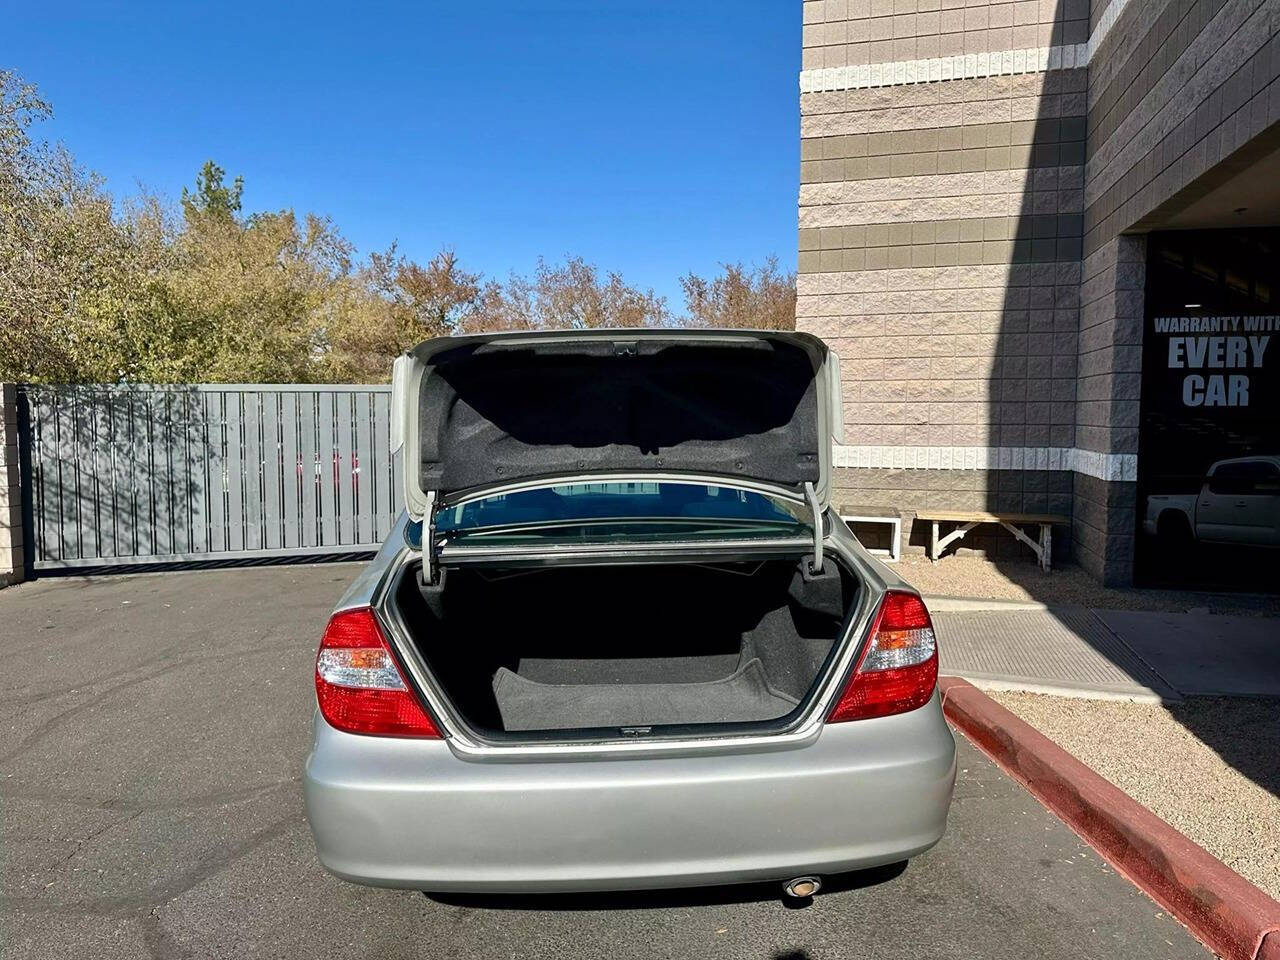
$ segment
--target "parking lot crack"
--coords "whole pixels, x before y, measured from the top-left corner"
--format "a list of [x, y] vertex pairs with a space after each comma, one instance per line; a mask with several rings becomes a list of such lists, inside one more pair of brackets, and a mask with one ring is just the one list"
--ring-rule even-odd
[[54, 792], [33, 790], [0, 791], [0, 799], [21, 799], [52, 803], [61, 803], [86, 809], [150, 812], [193, 810], [206, 807], [257, 799], [261, 797], [295, 785], [300, 782], [300, 777], [295, 776], [277, 780], [251, 787], [220, 791], [169, 800], [137, 800], [115, 797], [104, 799], [71, 794], [59, 794]]
[[[67, 724], [81, 714], [140, 684], [160, 678], [194, 664], [223, 659], [235, 651], [228, 651], [210, 655], [183, 657], [145, 674], [116, 684], [80, 703], [54, 715], [22, 738], [14, 747], [0, 755], [0, 763], [12, 760], [28, 750], [49, 735]], [[247, 656], [272, 652], [267, 650], [241, 651], [239, 656]]]

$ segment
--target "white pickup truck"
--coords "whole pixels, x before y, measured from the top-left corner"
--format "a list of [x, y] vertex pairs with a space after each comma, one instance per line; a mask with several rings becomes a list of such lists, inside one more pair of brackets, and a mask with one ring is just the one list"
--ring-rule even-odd
[[1221, 460], [1210, 466], [1199, 494], [1147, 496], [1143, 526], [1147, 534], [1156, 535], [1173, 545], [1197, 541], [1262, 546], [1280, 546], [1280, 454]]

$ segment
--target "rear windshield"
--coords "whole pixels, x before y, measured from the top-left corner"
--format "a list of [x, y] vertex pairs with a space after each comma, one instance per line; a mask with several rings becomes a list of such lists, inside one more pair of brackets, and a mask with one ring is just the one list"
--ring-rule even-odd
[[597, 542], [616, 539], [645, 540], [697, 537], [773, 537], [799, 535], [811, 530], [804, 506], [790, 501], [732, 487], [666, 482], [566, 484], [492, 496], [443, 509], [436, 517], [436, 532], [452, 539], [482, 540], [487, 543], [534, 542], [538, 541]]

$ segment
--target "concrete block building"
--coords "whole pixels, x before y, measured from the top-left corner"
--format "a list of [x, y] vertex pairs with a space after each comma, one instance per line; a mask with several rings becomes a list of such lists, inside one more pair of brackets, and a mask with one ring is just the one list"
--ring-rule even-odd
[[[797, 326], [826, 338], [842, 356], [847, 444], [836, 453], [844, 501], [897, 504], [907, 510], [906, 539], [917, 548], [925, 541], [909, 514], [924, 507], [1058, 513], [1071, 518], [1054, 545], [1108, 584], [1130, 583], [1139, 553], [1144, 496], [1171, 480], [1142, 472], [1185, 427], [1206, 439], [1196, 461], [1182, 464], [1184, 485], [1222, 455], [1276, 451], [1279, 395], [1265, 379], [1280, 357], [1240, 374], [1255, 380], [1247, 431], [1217, 450], [1212, 437], [1236, 430], [1241, 413], [1164, 401], [1171, 347], [1153, 332], [1157, 299], [1163, 316], [1206, 318], [1277, 313], [1270, 287], [1280, 206], [1280, 0], [803, 0]], [[1024, 549], [994, 526], [990, 537], [963, 541], [991, 551]], [[1167, 388], [1194, 390], [1187, 374]], [[1143, 448], [1162, 437], [1152, 459]]]

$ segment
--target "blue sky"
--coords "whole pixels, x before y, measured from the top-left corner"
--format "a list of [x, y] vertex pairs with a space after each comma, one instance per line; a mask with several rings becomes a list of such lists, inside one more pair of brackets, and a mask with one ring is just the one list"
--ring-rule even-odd
[[56, 119], [46, 129], [121, 195], [145, 187], [176, 197], [206, 158], [245, 178], [245, 208], [310, 210], [329, 214], [363, 253], [398, 239], [403, 252], [422, 260], [449, 243], [468, 267], [493, 275], [530, 270], [537, 258], [577, 254], [681, 302], [677, 277], [687, 271], [710, 272], [721, 262], [778, 256], [787, 269], [794, 269], [801, 4], [784, 0], [477, 0], [396, 4], [196, 4], [164, 3], [9, 4], [0, 41], [0, 66], [15, 68], [53, 103]]

